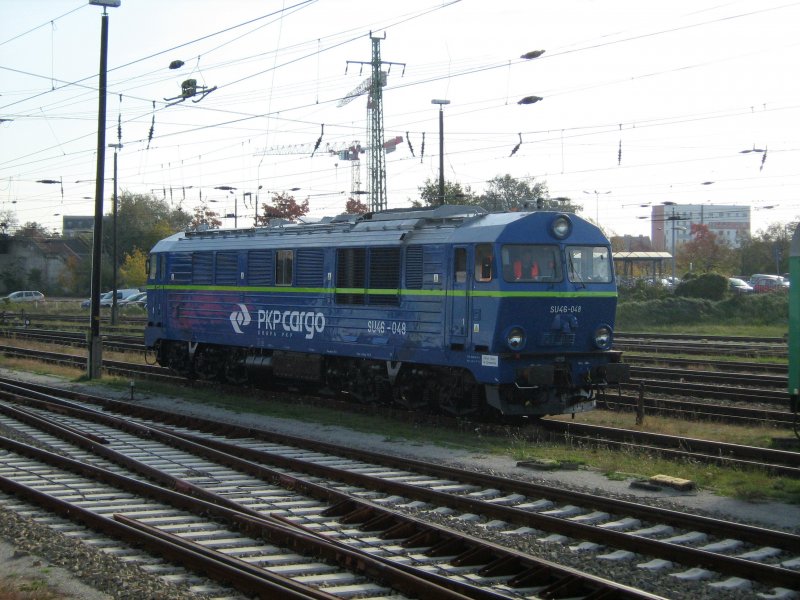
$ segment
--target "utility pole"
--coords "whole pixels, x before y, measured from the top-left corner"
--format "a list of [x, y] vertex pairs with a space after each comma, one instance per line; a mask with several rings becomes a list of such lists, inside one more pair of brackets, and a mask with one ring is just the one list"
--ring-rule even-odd
[[[367, 107], [368, 117], [368, 129], [369, 147], [367, 155], [367, 165], [370, 181], [370, 210], [374, 212], [387, 209], [385, 155], [383, 122], [382, 89], [386, 82], [387, 72], [382, 71], [382, 66], [402, 65], [405, 69], [405, 63], [398, 63], [381, 60], [380, 49], [380, 41], [385, 38], [385, 33], [382, 38], [370, 35], [372, 46], [372, 59], [369, 63], [362, 61], [347, 61], [348, 65], [352, 63], [371, 66], [372, 73], [369, 83], [369, 95]], [[361, 93], [358, 89], [350, 96], [357, 95]]]
[[101, 377], [102, 361], [102, 341], [100, 337], [100, 296], [101, 274], [102, 234], [104, 179], [107, 84], [108, 26], [107, 7], [120, 7], [120, 0], [89, 0], [89, 4], [103, 6], [103, 13], [101, 23], [101, 44], [100, 53], [98, 118], [95, 208], [93, 234], [92, 270], [91, 278], [90, 327], [88, 343], [87, 378], [91, 380]]
[[444, 155], [443, 106], [449, 104], [450, 100], [438, 99], [434, 99], [430, 101], [433, 104], [439, 105], [439, 191], [438, 195], [439, 205], [444, 205], [445, 203], [444, 161]]
[[113, 174], [113, 206], [112, 229], [112, 293], [111, 318], [111, 324], [116, 326], [118, 314], [117, 293], [117, 216], [118, 209], [117, 178], [117, 152], [124, 146], [120, 143], [107, 145], [114, 149]]

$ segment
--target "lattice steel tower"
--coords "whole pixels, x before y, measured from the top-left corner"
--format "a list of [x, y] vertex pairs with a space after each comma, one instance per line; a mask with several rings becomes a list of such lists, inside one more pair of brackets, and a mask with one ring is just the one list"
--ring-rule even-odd
[[370, 35], [372, 43], [372, 60], [368, 63], [361, 61], [346, 61], [350, 63], [371, 65], [371, 77], [342, 100], [339, 105], [346, 103], [365, 91], [367, 81], [369, 96], [368, 95], [367, 112], [368, 130], [367, 167], [369, 178], [369, 204], [371, 212], [387, 209], [386, 176], [386, 150], [384, 144], [383, 111], [382, 102], [382, 87], [386, 85], [387, 77], [387, 72], [382, 70], [383, 65], [402, 65], [405, 69], [405, 63], [382, 61], [380, 53], [380, 41], [385, 38], [385, 33], [383, 38]]

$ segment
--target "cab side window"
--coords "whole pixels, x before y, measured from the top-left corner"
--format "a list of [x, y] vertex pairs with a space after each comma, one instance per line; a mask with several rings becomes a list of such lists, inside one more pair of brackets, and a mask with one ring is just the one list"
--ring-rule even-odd
[[454, 255], [454, 271], [455, 281], [458, 283], [462, 283], [466, 282], [467, 274], [467, 252], [466, 248], [455, 248]]
[[481, 282], [488, 282], [492, 280], [494, 276], [494, 272], [492, 246], [489, 244], [480, 244], [475, 246], [475, 280]]

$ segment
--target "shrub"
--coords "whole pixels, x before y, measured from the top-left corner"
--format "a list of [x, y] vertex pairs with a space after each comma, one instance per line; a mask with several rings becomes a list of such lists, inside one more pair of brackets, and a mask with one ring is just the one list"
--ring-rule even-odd
[[739, 325], [743, 324], [756, 325], [785, 325], [788, 321], [788, 294], [755, 294], [753, 295], [737, 295], [718, 302], [704, 299], [673, 296], [662, 299], [643, 301], [620, 301], [617, 308], [616, 330], [646, 330], [651, 326], [688, 325], [706, 324], [717, 325]]
[[700, 298], [712, 300], [722, 300], [725, 296], [728, 289], [728, 281], [726, 277], [715, 273], [706, 273], [690, 279], [682, 281], [675, 289], [675, 295], [692, 298]]

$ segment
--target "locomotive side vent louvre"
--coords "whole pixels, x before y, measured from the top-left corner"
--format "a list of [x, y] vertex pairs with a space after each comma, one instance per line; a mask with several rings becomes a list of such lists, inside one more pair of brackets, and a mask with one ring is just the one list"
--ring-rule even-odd
[[[369, 305], [389, 305], [398, 306], [400, 297], [399, 293], [400, 281], [400, 248], [371, 248], [370, 253], [370, 263], [369, 286], [370, 291], [367, 300]], [[390, 289], [392, 293], [387, 293]]]
[[191, 260], [192, 264], [192, 284], [209, 285], [213, 283], [213, 254], [210, 252], [193, 252]]
[[216, 252], [215, 285], [224, 285], [233, 286], [237, 285], [238, 275], [238, 254], [235, 252]]
[[422, 246], [408, 246], [406, 250], [406, 258], [405, 273], [406, 287], [409, 289], [422, 289], [423, 279], [423, 250]]
[[296, 256], [296, 270], [295, 285], [302, 287], [319, 287], [324, 285], [324, 251], [320, 249], [302, 249], [297, 251]]
[[177, 253], [171, 256], [171, 266], [172, 283], [190, 283], [192, 280], [192, 256], [188, 253]]
[[[337, 250], [336, 289], [346, 288], [362, 290], [366, 287], [366, 252], [364, 248], [345, 248]], [[363, 305], [365, 301], [365, 294], [361, 291], [357, 293], [336, 293], [335, 300], [337, 304]]]
[[252, 250], [247, 252], [247, 284], [251, 286], [267, 286], [272, 284], [273, 263], [271, 250]]

